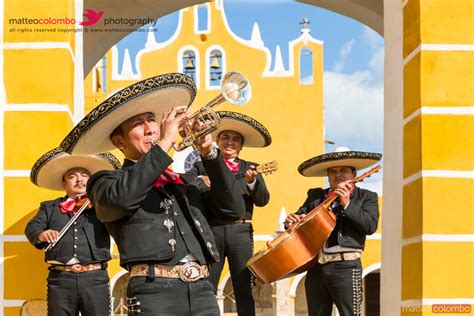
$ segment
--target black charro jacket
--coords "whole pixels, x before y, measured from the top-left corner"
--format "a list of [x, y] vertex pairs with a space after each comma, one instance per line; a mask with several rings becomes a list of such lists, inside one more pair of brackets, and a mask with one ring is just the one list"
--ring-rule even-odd
[[[41, 249], [46, 247], [48, 243], [39, 241], [38, 237], [44, 231], [50, 229], [61, 231], [71, 219], [72, 214], [65, 214], [61, 213], [59, 203], [67, 200], [67, 196], [53, 200], [42, 202], [37, 213], [33, 219], [29, 221], [25, 229], [25, 234], [28, 239], [36, 248]], [[93, 256], [92, 261], [97, 262], [104, 262], [111, 259], [110, 246], [110, 237], [106, 228], [102, 222], [98, 219], [94, 208], [89, 208], [79, 217], [78, 221], [83, 229], [87, 240], [82, 240], [85, 247], [89, 247]], [[52, 250], [45, 252], [45, 261], [53, 260], [65, 263], [71, 258], [72, 253], [72, 249], [65, 249], [65, 247], [72, 247], [73, 244], [78, 242], [74, 237], [73, 227], [72, 226]], [[86, 264], [91, 262], [80, 262]]]
[[[245, 161], [237, 157], [234, 161], [239, 163], [239, 167], [236, 178], [241, 191], [241, 195], [245, 204], [245, 213], [242, 219], [252, 219], [254, 206], [262, 207], [268, 204], [270, 197], [269, 191], [268, 191], [264, 180], [261, 174], [257, 174], [256, 182], [253, 190], [249, 190], [247, 183], [243, 174], [246, 171], [252, 166], [258, 166], [257, 163]], [[203, 175], [207, 175], [206, 171], [201, 160], [195, 162], [193, 166], [184, 176], [189, 181], [195, 181], [195, 182], [201, 190], [208, 190], [207, 186], [203, 182], [198, 176]], [[215, 222], [211, 220], [208, 222], [213, 226], [219, 225], [219, 222]]]
[[[191, 184], [179, 185], [168, 183], [164, 187], [157, 189], [153, 185], [158, 176], [172, 163], [172, 159], [158, 146], [154, 146], [136, 163], [126, 160], [122, 170], [112, 171], [102, 171], [95, 174], [89, 179], [87, 189], [88, 195], [96, 208], [99, 219], [105, 223], [118, 246], [121, 266], [128, 269], [132, 263], [157, 262], [168, 260], [174, 256], [174, 250], [169, 246], [170, 234], [164, 223], [167, 219], [174, 221], [174, 212], [167, 210], [166, 205], [169, 200], [176, 200], [199, 241], [209, 263], [217, 262], [219, 258], [213, 236], [207, 221], [212, 219], [223, 223], [233, 222], [243, 217], [244, 206], [239, 195], [240, 191], [234, 178], [219, 153], [218, 159], [205, 160], [204, 164], [213, 184], [211, 190], [207, 192], [201, 192], [197, 186]], [[175, 227], [171, 227], [172, 231], [176, 232]]]
[[[332, 211], [337, 215], [336, 226], [331, 235], [337, 234], [337, 241], [339, 246], [360, 249], [364, 249], [366, 236], [372, 234], [376, 231], [378, 223], [379, 215], [378, 197], [376, 193], [368, 190], [362, 189], [356, 187], [351, 196], [349, 205], [345, 210], [339, 205]], [[306, 200], [295, 214], [307, 214], [318, 205], [325, 200], [325, 196], [328, 191], [320, 188], [310, 189]]]

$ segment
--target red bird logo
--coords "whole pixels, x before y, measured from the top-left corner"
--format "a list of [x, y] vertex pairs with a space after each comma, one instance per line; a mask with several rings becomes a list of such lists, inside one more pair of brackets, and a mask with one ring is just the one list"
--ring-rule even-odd
[[82, 15], [89, 20], [81, 22], [80, 21], [80, 25], [87, 26], [93, 25], [99, 21], [104, 12], [103, 11], [97, 12], [93, 10], [89, 9], [85, 9], [85, 10], [87, 13]]

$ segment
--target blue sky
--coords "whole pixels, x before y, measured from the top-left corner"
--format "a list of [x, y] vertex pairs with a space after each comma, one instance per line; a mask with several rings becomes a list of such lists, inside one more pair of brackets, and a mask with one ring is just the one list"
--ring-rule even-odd
[[[348, 147], [352, 150], [383, 152], [383, 59], [384, 49], [383, 38], [374, 31], [357, 21], [327, 10], [313, 6], [288, 0], [224, 0], [224, 8], [231, 30], [241, 38], [250, 39], [252, 29], [255, 22], [259, 23], [260, 32], [265, 45], [274, 56], [278, 44], [280, 47], [285, 67], [288, 70], [288, 42], [298, 37], [301, 29], [300, 21], [305, 17], [310, 20], [309, 28], [313, 37], [324, 42], [324, 95], [326, 139], [336, 142], [336, 145], [326, 145], [326, 152], [332, 151], [338, 146]], [[134, 32], [117, 44], [119, 55], [119, 65], [122, 64], [124, 49], [128, 47], [133, 61], [137, 52], [144, 47], [147, 32]], [[178, 12], [158, 19], [155, 35], [157, 41], [162, 42], [168, 39], [174, 32], [177, 26]], [[381, 173], [367, 181], [377, 187], [376, 190], [380, 192]]]

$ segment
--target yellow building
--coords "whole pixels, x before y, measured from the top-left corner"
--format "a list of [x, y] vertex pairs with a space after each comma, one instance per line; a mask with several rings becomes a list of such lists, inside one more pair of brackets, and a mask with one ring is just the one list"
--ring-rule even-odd
[[[474, 66], [473, 0], [369, 0], [326, 1], [322, 0], [303, 0], [309, 4], [320, 6], [354, 18], [378, 31], [385, 39], [384, 150], [384, 205], [382, 242], [377, 235], [368, 241], [364, 262], [365, 273], [378, 268], [381, 242], [381, 315], [430, 315], [440, 313], [432, 308], [438, 304], [474, 304], [473, 197], [474, 146], [473, 142]], [[66, 32], [71, 26], [42, 25], [40, 29], [57, 29], [50, 32], [38, 32], [35, 25], [15, 24], [13, 19], [59, 17], [81, 21], [85, 3], [80, 0], [57, 1], [1, 0], [0, 23], [4, 26], [0, 36], [0, 119], [3, 124], [0, 137], [2, 156], [0, 160], [0, 198], [2, 205], [0, 254], [2, 261], [0, 272], [0, 315], [18, 315], [25, 300], [45, 298], [46, 267], [41, 254], [27, 243], [23, 233], [26, 223], [33, 215], [40, 201], [56, 197], [58, 193], [36, 188], [29, 182], [29, 170], [39, 155], [56, 146], [85, 112], [115, 90], [139, 79], [132, 76], [128, 81], [114, 77], [113, 51], [106, 54], [107, 90], [95, 94], [101, 69], [90, 70], [124, 33], [85, 33], [81, 25], [78, 32]], [[279, 172], [266, 179], [273, 195], [271, 203], [266, 209], [256, 210], [255, 223], [261, 243], [278, 228], [279, 210], [293, 211], [304, 198], [306, 188], [322, 185], [296, 175], [296, 164], [323, 150], [323, 130], [315, 130], [308, 117], [322, 124], [321, 69], [321, 43], [310, 39], [304, 41], [304, 33], [293, 42], [290, 73], [276, 75], [276, 69], [269, 69], [269, 53], [255, 41], [244, 41], [233, 36], [220, 12], [221, 0], [204, 5], [213, 12], [209, 32], [196, 34], [193, 30], [193, 7], [181, 12], [181, 24], [175, 38], [164, 47], [148, 46], [139, 59], [140, 76], [183, 69], [186, 64], [180, 59], [188, 48], [195, 53], [199, 94], [194, 108], [211, 99], [218, 92], [207, 86], [206, 71], [211, 63], [210, 55], [214, 49], [222, 49], [223, 69], [242, 71], [254, 85], [254, 98], [248, 106], [238, 109], [224, 103], [220, 109], [241, 110], [262, 122], [274, 136], [274, 145], [262, 151], [244, 150], [243, 156], [262, 162], [276, 158], [282, 167]], [[146, 16], [157, 18], [187, 6], [204, 2], [199, 0], [161, 2], [159, 7], [154, 0], [142, 0], [140, 7], [125, 1], [113, 6], [110, 1], [90, 0], [87, 5], [111, 14], [132, 17]], [[313, 50], [313, 84], [307, 86], [298, 84], [298, 50], [307, 45]], [[305, 108], [311, 108], [311, 112], [295, 111], [274, 96], [289, 86], [295, 89], [287, 92]], [[122, 273], [115, 259], [109, 272], [115, 285], [114, 296], [120, 297]], [[297, 295], [299, 282], [293, 278], [274, 290]], [[244, 62], [231, 48], [252, 56], [252, 67]], [[295, 131], [290, 122], [298, 122], [297, 128], [314, 136], [311, 142]], [[274, 303], [282, 314], [295, 309]], [[288, 200], [282, 182], [288, 187], [296, 188]], [[166, 64], [153, 63], [154, 57], [170, 58]], [[303, 100], [292, 91], [299, 91], [310, 97]]]
[[[127, 52], [122, 67], [122, 73], [118, 74], [117, 50], [114, 46], [92, 70], [85, 82], [85, 97], [87, 106], [93, 108], [107, 96], [129, 84], [161, 73], [182, 72], [193, 77], [198, 89], [197, 97], [191, 108], [191, 112], [197, 110], [220, 93], [220, 78], [228, 71], [237, 71], [245, 75], [251, 83], [253, 96], [248, 104], [240, 107], [227, 103], [220, 104], [215, 110], [228, 110], [241, 112], [251, 116], [264, 125], [272, 134], [272, 146], [264, 149], [243, 148], [241, 158], [262, 163], [275, 160], [279, 163], [279, 171], [265, 179], [271, 195], [270, 203], [263, 208], [255, 208], [253, 222], [254, 228], [255, 250], [259, 249], [280, 229], [282, 217], [287, 212], [295, 212], [305, 198], [308, 187], [324, 185], [321, 179], [306, 179], [297, 173], [298, 164], [310, 157], [323, 152], [324, 142], [322, 63], [323, 43], [311, 37], [309, 28], [304, 27], [298, 37], [289, 43], [291, 55], [290, 70], [284, 70], [281, 55], [276, 55], [275, 69], [270, 69], [272, 57], [268, 49], [264, 47], [257, 23], [253, 27], [251, 39], [245, 40], [235, 35], [229, 27], [224, 12], [220, 6], [220, 1], [180, 10], [178, 28], [170, 39], [163, 43], [157, 43], [153, 32], [149, 32], [145, 48], [139, 51], [135, 60], [138, 74], [134, 74], [131, 69], [132, 63]], [[190, 149], [180, 153], [175, 153], [174, 171], [184, 171], [185, 162], [194, 157]], [[232, 292], [226, 286], [230, 276], [227, 267], [223, 272], [218, 295], [224, 308], [223, 299]], [[304, 81], [300, 72], [301, 59], [309, 57], [313, 72]], [[198, 10], [203, 10], [208, 24], [204, 30], [198, 30]], [[280, 299], [288, 300], [288, 296]]]

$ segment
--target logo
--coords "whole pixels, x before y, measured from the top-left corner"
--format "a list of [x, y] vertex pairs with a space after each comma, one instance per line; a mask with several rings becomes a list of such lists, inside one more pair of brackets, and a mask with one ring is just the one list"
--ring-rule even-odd
[[83, 26], [88, 26], [96, 24], [100, 19], [102, 16], [104, 12], [103, 11], [97, 12], [93, 10], [89, 9], [84, 10], [88, 13], [82, 15], [89, 20], [78, 23]]

